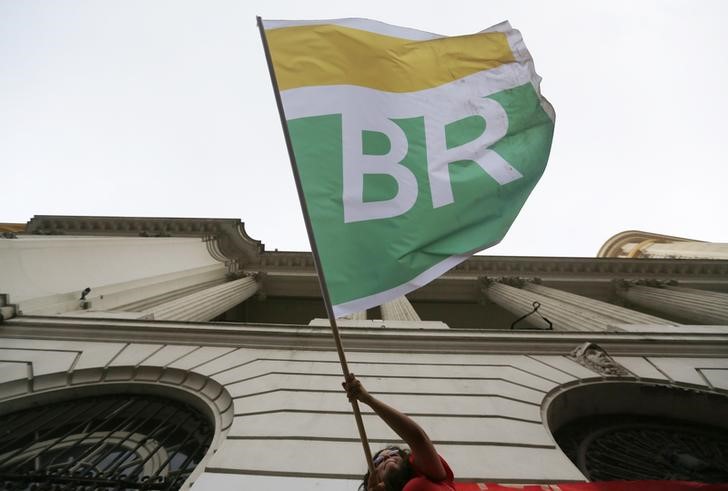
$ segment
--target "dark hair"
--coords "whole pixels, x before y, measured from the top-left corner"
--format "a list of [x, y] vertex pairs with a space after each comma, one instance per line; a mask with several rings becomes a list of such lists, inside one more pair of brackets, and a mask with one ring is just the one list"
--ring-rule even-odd
[[[402, 464], [399, 471], [389, 474], [384, 481], [386, 491], [401, 491], [407, 482], [412, 478], [413, 470], [409, 460], [410, 453], [409, 451], [396, 446], [390, 446], [379, 450], [372, 458], [375, 458], [383, 451], [392, 449], [396, 449], [402, 459]], [[363, 478], [362, 482], [359, 487], [359, 491], [367, 491], [367, 487], [369, 476], [369, 472], [367, 471]]]

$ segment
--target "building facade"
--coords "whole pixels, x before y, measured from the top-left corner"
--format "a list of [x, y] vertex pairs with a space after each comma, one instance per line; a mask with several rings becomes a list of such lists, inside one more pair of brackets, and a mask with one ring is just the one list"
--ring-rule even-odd
[[[342, 377], [310, 253], [269, 251], [247, 235], [240, 220], [37, 216], [22, 227], [6, 225], [0, 240], [0, 407], [6, 439], [0, 450], [0, 479], [8, 487], [32, 481], [73, 485], [147, 482], [151, 489], [354, 489], [366, 466], [348, 402], [339, 385]], [[428, 285], [391, 303], [338, 321], [350, 366], [372, 393], [418, 419], [462, 481], [510, 483], [549, 483], [590, 480], [668, 478], [728, 482], [728, 466], [717, 457], [728, 451], [728, 247], [639, 232], [626, 232], [609, 239], [596, 258], [475, 256]], [[365, 407], [363, 420], [374, 450], [399, 439]]]

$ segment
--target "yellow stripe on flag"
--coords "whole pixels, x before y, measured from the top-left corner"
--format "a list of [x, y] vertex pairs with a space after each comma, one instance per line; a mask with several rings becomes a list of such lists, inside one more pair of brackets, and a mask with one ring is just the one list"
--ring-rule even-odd
[[414, 41], [331, 24], [320, 24], [271, 29], [266, 32], [280, 91], [309, 86], [342, 85], [355, 85], [391, 92], [412, 92], [440, 86], [478, 72], [494, 68], [515, 61], [505, 33], [491, 32], [455, 37], [445, 37], [421, 41]]

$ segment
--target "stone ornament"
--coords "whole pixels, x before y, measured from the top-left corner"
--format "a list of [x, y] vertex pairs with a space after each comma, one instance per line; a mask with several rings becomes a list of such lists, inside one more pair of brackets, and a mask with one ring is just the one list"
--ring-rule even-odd
[[604, 377], [629, 377], [634, 375], [614, 360], [603, 348], [596, 344], [591, 342], [586, 342], [575, 348], [567, 357], [572, 360]]

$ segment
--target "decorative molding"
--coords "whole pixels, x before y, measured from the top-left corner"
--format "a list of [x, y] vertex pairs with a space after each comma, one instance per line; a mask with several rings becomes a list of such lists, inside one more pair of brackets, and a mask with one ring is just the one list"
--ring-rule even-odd
[[243, 276], [250, 276], [255, 280], [258, 285], [258, 289], [254, 296], [259, 301], [265, 301], [267, 298], [267, 293], [266, 289], [268, 282], [268, 273], [261, 271], [245, 271], [240, 273]]
[[615, 280], [616, 286], [622, 288], [628, 288], [634, 286], [648, 286], [658, 288], [664, 288], [668, 286], [676, 286], [679, 284], [677, 281], [670, 279], [671, 280], [648, 279], [628, 280]]
[[592, 342], [585, 342], [572, 350], [567, 357], [572, 360], [604, 377], [629, 377], [634, 375], [617, 362], [600, 346]]
[[640, 244], [650, 240], [653, 243], [688, 242], [704, 242], [691, 239], [671, 236], [635, 230], [628, 230], [616, 234], [608, 239], [602, 246], [597, 253], [597, 257], [602, 258], [617, 258], [623, 255], [622, 249], [626, 244], [633, 243]]
[[[728, 282], [728, 261], [711, 259], [634, 259], [612, 258], [535, 257], [474, 256], [441, 276], [444, 281], [450, 278], [473, 278], [486, 277], [493, 279], [504, 277], [518, 277], [528, 281], [536, 279], [544, 280], [574, 276], [580, 276], [597, 279], [611, 279], [617, 277], [629, 279], [648, 279], [652, 277], [659, 279], [671, 279], [675, 277], [697, 277]], [[276, 252], [263, 252], [260, 258], [259, 268], [270, 271], [287, 271], [314, 272], [313, 256], [308, 252]]]
[[260, 265], [262, 269], [269, 270], [288, 270], [292, 269], [299, 270], [314, 271], [315, 267], [312, 254], [309, 252], [295, 252], [267, 251], [260, 257]]
[[[206, 241], [210, 254], [225, 263], [231, 272], [238, 272], [240, 268], [253, 267], [262, 271], [281, 272], [314, 273], [314, 262], [310, 252], [265, 251], [263, 243], [250, 238], [244, 230], [244, 224], [238, 219], [109, 217], [59, 216], [37, 215], [27, 223], [26, 233], [41, 234], [136, 237], [141, 236], [199, 237]], [[728, 260], [702, 260], [544, 257], [473, 256], [441, 277], [445, 280], [450, 278], [507, 277], [515, 276], [528, 280], [535, 278], [549, 279], [576, 276], [598, 279], [611, 279], [616, 277], [628, 279], [670, 279], [674, 277], [689, 277], [714, 280], [728, 281]]]
[[499, 283], [500, 283], [517, 288], [521, 288], [525, 285], [526, 281], [522, 278], [515, 276], [510, 277], [502, 277], [492, 280]]
[[[697, 356], [725, 358], [728, 354], [728, 333], [629, 333], [601, 332], [481, 331], [458, 329], [385, 329], [353, 328], [341, 330], [348, 351], [362, 351], [478, 354], [494, 353], [515, 354], [555, 354], [559, 355], [572, 350], [574, 345], [586, 342], [597, 342], [615, 356]], [[164, 321], [95, 319], [63, 317], [22, 316], [4, 322], [0, 338], [84, 340], [127, 342], [191, 344], [272, 349], [305, 349], [331, 351], [332, 347], [330, 328], [305, 325], [290, 325], [235, 323], [207, 323]]]
[[36, 215], [27, 224], [25, 233], [43, 235], [117, 236], [128, 237], [198, 237], [204, 240], [212, 257], [226, 264], [230, 272], [237, 272], [239, 265], [258, 264], [260, 255], [264, 253], [264, 245], [261, 241], [253, 240], [245, 231], [243, 222], [239, 219], [183, 218], [107, 217]]

